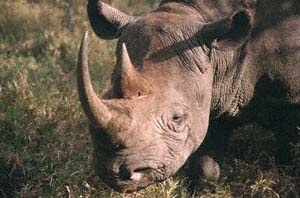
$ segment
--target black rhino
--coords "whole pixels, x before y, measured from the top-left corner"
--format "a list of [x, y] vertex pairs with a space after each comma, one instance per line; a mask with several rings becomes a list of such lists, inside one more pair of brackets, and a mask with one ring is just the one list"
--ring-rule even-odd
[[[109, 185], [117, 191], [133, 192], [156, 182], [163, 181], [174, 174], [184, 165], [188, 158], [200, 148], [208, 155], [202, 158], [201, 164], [205, 176], [216, 179], [219, 175], [218, 159], [222, 156], [222, 146], [227, 138], [223, 136], [232, 126], [227, 122], [237, 119], [256, 119], [259, 111], [266, 112], [274, 126], [280, 121], [273, 119], [272, 115], [284, 115], [282, 120], [288, 122], [288, 126], [295, 126], [299, 118], [286, 109], [299, 109], [300, 103], [300, 0], [249, 0], [232, 1], [228, 0], [163, 0], [157, 9], [143, 16], [129, 16], [99, 0], [88, 0], [87, 8], [90, 22], [96, 34], [103, 39], [119, 39], [117, 47], [117, 62], [112, 79], [112, 87], [104, 93], [103, 98], [99, 98], [92, 87], [88, 69], [87, 46], [87, 32], [83, 39], [79, 56], [78, 75], [78, 89], [82, 106], [90, 122], [90, 129], [94, 145], [95, 172]], [[200, 146], [205, 139], [204, 146]]]

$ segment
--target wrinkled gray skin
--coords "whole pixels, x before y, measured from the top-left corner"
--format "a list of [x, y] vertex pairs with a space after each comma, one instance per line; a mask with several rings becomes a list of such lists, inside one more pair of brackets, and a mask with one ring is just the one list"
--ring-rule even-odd
[[[263, 76], [270, 83], [279, 81], [283, 91], [280, 97], [271, 95], [272, 102], [300, 106], [300, 10], [299, 1], [278, 1], [264, 0], [256, 1], [202, 0], [162, 1], [158, 8], [144, 16], [133, 17], [113, 8], [99, 0], [88, 0], [88, 11], [90, 22], [96, 34], [103, 39], [118, 39], [117, 54], [117, 63], [112, 80], [112, 87], [105, 92], [103, 98], [99, 99], [94, 91], [89, 78], [87, 59], [87, 33], [83, 39], [79, 58], [78, 75], [78, 86], [81, 103], [90, 123], [90, 128], [94, 145], [95, 171], [105, 182], [117, 191], [133, 192], [156, 182], [162, 181], [176, 173], [203, 142], [208, 130], [209, 120], [216, 120], [224, 115], [230, 118], [239, 117], [247, 105], [254, 99], [258, 83]], [[220, 174], [218, 165], [210, 156], [204, 156], [199, 163], [205, 176], [216, 180]], [[259, 89], [266, 94], [269, 90], [260, 85]]]

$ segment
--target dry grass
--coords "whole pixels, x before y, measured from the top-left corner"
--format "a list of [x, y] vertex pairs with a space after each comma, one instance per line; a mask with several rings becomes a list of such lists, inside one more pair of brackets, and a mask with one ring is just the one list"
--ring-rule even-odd
[[[93, 171], [91, 167], [91, 153], [92, 147], [87, 127], [87, 123], [79, 104], [76, 88], [76, 62], [79, 43], [82, 32], [87, 30], [91, 32], [85, 12], [85, 1], [74, 0], [73, 31], [69, 32], [66, 28], [65, 12], [66, 6], [65, 1], [35, 0], [0, 1], [0, 4], [0, 126], [0, 197], [137, 197], [164, 197], [168, 198], [197, 197], [299, 197], [299, 188], [300, 144], [294, 144], [294, 168], [288, 167], [284, 169], [276, 167], [271, 157], [263, 157], [268, 164], [268, 169], [262, 170], [258, 162], [248, 164], [239, 160], [227, 165], [221, 180], [217, 183], [205, 182], [193, 196], [188, 191], [188, 180], [180, 173], [175, 177], [134, 194], [119, 194], [104, 185], [98, 178], [93, 176]], [[114, 55], [115, 41], [108, 42], [97, 39], [91, 33], [90, 51], [90, 59], [93, 81], [99, 92], [103, 87], [109, 78], [115, 61]], [[115, 6], [134, 14], [140, 14], [148, 10], [158, 2], [130, 0], [117, 0], [112, 2]]]

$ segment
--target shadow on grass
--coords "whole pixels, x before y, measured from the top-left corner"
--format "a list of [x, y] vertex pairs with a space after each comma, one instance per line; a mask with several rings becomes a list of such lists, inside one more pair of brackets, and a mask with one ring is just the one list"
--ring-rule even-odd
[[15, 197], [17, 192], [21, 189], [25, 181], [26, 180], [24, 171], [21, 164], [20, 163], [17, 158], [15, 158], [8, 160], [2, 157], [0, 157], [0, 197], [8, 198]]

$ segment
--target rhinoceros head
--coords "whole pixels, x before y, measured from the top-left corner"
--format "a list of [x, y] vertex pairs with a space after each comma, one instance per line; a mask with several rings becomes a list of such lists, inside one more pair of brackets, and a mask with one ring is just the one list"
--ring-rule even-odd
[[[213, 67], [208, 54], [210, 49], [204, 45], [211, 41], [226, 28], [228, 33], [231, 26], [229, 19], [210, 24], [204, 24], [203, 19], [196, 10], [191, 7], [169, 3], [142, 17], [132, 17], [121, 12], [100, 1], [90, 0], [88, 6], [88, 11], [91, 24], [95, 32], [100, 38], [107, 39], [119, 38], [117, 49], [117, 62], [113, 76], [113, 85], [102, 100], [97, 96], [92, 86], [88, 70], [87, 47], [87, 32], [83, 38], [79, 56], [78, 77], [78, 89], [82, 106], [90, 122], [90, 129], [94, 146], [94, 163], [96, 172], [105, 182], [116, 190], [130, 192], [138, 190], [158, 181], [162, 181], [173, 175], [185, 162], [190, 155], [197, 149], [204, 139], [208, 126], [211, 105], [213, 76]], [[204, 36], [200, 33], [204, 30], [211, 33]], [[238, 40], [231, 41], [229, 37], [228, 44]], [[247, 13], [242, 13], [248, 18]]]

